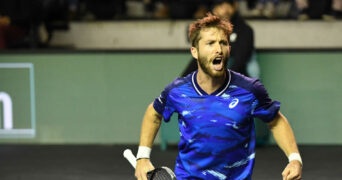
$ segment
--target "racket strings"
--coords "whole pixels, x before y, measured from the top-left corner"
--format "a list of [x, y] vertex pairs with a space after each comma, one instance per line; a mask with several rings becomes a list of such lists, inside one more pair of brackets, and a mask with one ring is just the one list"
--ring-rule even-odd
[[173, 174], [170, 174], [166, 169], [162, 168], [156, 168], [156, 169], [148, 173], [148, 175], [147, 175], [149, 180], [171, 180], [175, 179]]

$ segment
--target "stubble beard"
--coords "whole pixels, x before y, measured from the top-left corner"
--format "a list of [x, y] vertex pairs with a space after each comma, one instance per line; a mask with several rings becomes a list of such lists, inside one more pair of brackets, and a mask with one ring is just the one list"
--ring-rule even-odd
[[204, 73], [213, 78], [222, 78], [225, 74], [226, 69], [227, 65], [227, 59], [223, 60], [223, 65], [224, 69], [222, 71], [218, 72], [215, 73], [210, 67], [210, 63], [212, 63], [211, 61], [207, 61], [206, 57], [201, 57], [199, 54], [198, 60], [199, 64], [198, 62], [200, 68], [201, 68]]

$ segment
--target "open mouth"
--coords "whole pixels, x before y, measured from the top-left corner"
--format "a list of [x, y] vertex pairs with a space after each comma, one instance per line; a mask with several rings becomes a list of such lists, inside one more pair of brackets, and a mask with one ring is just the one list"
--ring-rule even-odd
[[214, 69], [217, 71], [221, 71], [223, 69], [223, 65], [222, 61], [223, 61], [222, 57], [217, 57], [212, 61]]
[[216, 65], [221, 63], [222, 59], [223, 58], [216, 58], [213, 60], [213, 64]]

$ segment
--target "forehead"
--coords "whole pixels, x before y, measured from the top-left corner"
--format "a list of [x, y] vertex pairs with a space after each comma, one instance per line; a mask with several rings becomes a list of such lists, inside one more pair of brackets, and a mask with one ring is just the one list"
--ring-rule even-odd
[[224, 2], [220, 4], [218, 4], [215, 6], [213, 7], [216, 8], [218, 7], [219, 8], [233, 8], [233, 5], [229, 3], [225, 2]]
[[200, 31], [200, 38], [201, 40], [218, 39], [222, 40], [223, 39], [227, 40], [227, 37], [223, 30], [215, 27], [211, 27], [209, 28], [205, 28]]

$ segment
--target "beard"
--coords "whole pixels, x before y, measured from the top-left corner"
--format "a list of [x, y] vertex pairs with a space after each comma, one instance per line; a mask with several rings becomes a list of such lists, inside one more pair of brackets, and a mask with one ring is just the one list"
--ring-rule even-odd
[[202, 57], [199, 53], [198, 55], [198, 62], [199, 66], [205, 74], [206, 74], [213, 78], [220, 78], [225, 75], [227, 64], [227, 57], [224, 57], [222, 60], [223, 66], [223, 70], [221, 71], [217, 71], [213, 70], [210, 66], [212, 62], [213, 63], [212, 61], [208, 61], [207, 58], [208, 57]]

